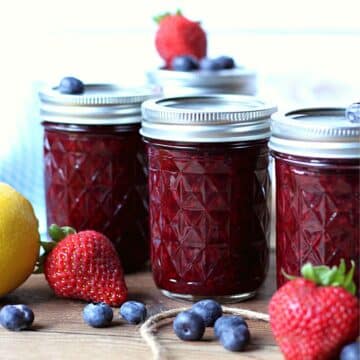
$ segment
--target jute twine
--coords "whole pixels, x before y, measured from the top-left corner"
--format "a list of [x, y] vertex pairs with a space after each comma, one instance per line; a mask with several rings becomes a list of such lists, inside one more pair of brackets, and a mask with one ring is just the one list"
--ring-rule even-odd
[[[150, 317], [146, 320], [140, 328], [140, 333], [142, 337], [147, 344], [150, 348], [152, 352], [154, 360], [166, 360], [167, 358], [165, 349], [161, 347], [155, 336], [153, 332], [161, 321], [175, 317], [179, 313], [190, 309], [190, 307], [183, 307], [169, 310], [161, 312]], [[244, 309], [223, 306], [222, 309], [224, 314], [239, 315], [246, 319], [251, 320], [258, 320], [266, 322], [269, 322], [269, 315], [267, 314]]]

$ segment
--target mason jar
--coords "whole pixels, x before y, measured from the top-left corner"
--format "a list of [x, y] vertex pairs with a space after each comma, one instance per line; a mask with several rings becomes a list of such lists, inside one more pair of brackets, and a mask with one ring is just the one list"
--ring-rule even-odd
[[275, 162], [276, 194], [276, 247], [277, 281], [278, 288], [287, 281], [284, 273], [291, 275], [299, 275], [302, 264], [309, 262], [315, 265], [339, 265], [341, 259], [345, 260], [348, 267], [353, 260], [356, 265], [355, 280], [359, 289], [359, 239], [360, 169], [360, 123], [346, 118], [344, 108], [316, 108], [297, 110], [273, 116], [270, 146]]
[[188, 72], [163, 69], [155, 69], [147, 72], [147, 78], [149, 85], [162, 94], [167, 97], [174, 96], [192, 95], [219, 94], [255, 95], [257, 91], [257, 79], [255, 71], [245, 68], [239, 68], [219, 70], [215, 71], [202, 70], [190, 71]]
[[118, 252], [125, 270], [129, 272], [142, 268], [148, 259], [148, 226], [147, 183], [144, 147], [139, 132], [141, 117], [141, 103], [152, 96], [150, 89], [130, 88], [122, 88], [114, 84], [87, 84], [82, 95], [71, 95], [61, 94], [57, 87], [45, 88], [40, 91], [42, 125], [44, 129], [44, 160], [47, 224], [72, 225], [77, 231], [89, 229], [98, 231], [106, 235], [114, 244]]
[[245, 299], [254, 295], [264, 280], [268, 269], [269, 214], [268, 199], [269, 194], [268, 151], [267, 143], [270, 135], [270, 116], [276, 108], [255, 97], [235, 95], [203, 95], [167, 98], [145, 101], [142, 106], [143, 117], [141, 133], [147, 146], [149, 181], [149, 205], [152, 272], [156, 284], [166, 296], [182, 299], [194, 300], [205, 297], [216, 298], [220, 301], [233, 301]]

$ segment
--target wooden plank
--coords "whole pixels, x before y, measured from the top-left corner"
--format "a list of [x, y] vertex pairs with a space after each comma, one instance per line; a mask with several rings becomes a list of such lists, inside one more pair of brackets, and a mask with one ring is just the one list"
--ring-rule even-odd
[[[133, 326], [126, 324], [118, 317], [118, 309], [115, 309], [115, 321], [111, 327], [103, 329], [95, 329], [88, 326], [82, 321], [82, 312], [85, 302], [55, 298], [42, 275], [32, 275], [25, 284], [8, 296], [0, 300], [0, 306], [10, 303], [25, 303], [30, 305], [34, 311], [36, 318], [33, 330], [16, 333], [0, 328], [0, 359], [93, 359], [97, 358], [118, 359], [151, 359], [151, 352], [141, 338], [139, 332], [139, 326]], [[157, 331], [157, 336], [169, 359], [242, 359], [278, 359], [282, 358], [271, 334], [268, 324], [258, 321], [249, 321], [252, 337], [252, 343], [247, 352], [233, 353], [224, 350], [214, 337], [211, 329], [207, 329], [204, 340], [197, 342], [182, 342], [172, 332], [171, 319], [165, 321]], [[190, 305], [190, 303], [178, 302], [165, 297], [155, 288], [150, 271], [125, 276], [130, 292], [129, 298], [139, 300], [146, 303], [151, 314], [168, 309]], [[231, 306], [263, 312], [267, 312], [268, 299], [274, 291], [274, 266], [272, 261], [268, 278], [260, 290], [256, 298], [240, 303]]]

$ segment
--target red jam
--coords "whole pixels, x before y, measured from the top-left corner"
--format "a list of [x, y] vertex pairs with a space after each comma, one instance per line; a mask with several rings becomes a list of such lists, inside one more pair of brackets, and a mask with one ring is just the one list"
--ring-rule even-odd
[[339, 160], [304, 158], [274, 152], [276, 172], [277, 223], [276, 227], [277, 237], [277, 282], [278, 288], [287, 281], [282, 272], [293, 275], [299, 275], [301, 266], [308, 261], [315, 265], [338, 265], [342, 258], [346, 260], [348, 266], [350, 266], [350, 260], [354, 260], [356, 265], [355, 282], [359, 290], [359, 264], [360, 255], [359, 251], [360, 233], [359, 228], [360, 214], [359, 210], [360, 198], [360, 161], [356, 159], [337, 159]]
[[252, 293], [260, 287], [267, 273], [268, 265], [269, 210], [266, 203], [269, 195], [268, 154], [267, 141], [227, 143], [195, 144], [161, 141], [146, 138], [149, 164], [150, 221], [152, 270], [156, 285], [160, 288], [174, 294], [187, 294], [202, 296], [217, 296]]
[[104, 126], [68, 125], [45, 122], [44, 148], [47, 219], [48, 224], [70, 225], [78, 231], [87, 229], [91, 229], [104, 233], [115, 245], [122, 261], [125, 271], [133, 271], [142, 267], [148, 258], [148, 237], [147, 196], [144, 153], [144, 146], [138, 133], [139, 125], [110, 125]]

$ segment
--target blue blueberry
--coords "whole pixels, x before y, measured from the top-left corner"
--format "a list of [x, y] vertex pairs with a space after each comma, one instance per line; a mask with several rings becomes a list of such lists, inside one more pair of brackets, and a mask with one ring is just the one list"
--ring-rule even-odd
[[17, 307], [23, 312], [24, 316], [24, 320], [27, 325], [27, 327], [30, 327], [32, 324], [34, 320], [34, 314], [31, 308], [26, 305], [21, 304], [19, 305], [14, 305]]
[[205, 325], [203, 320], [201, 316], [191, 311], [183, 311], [177, 315], [173, 323], [173, 328], [176, 335], [181, 339], [187, 341], [200, 340], [205, 332]]
[[230, 315], [232, 316], [222, 316], [218, 318], [215, 322], [214, 327], [214, 333], [216, 337], [216, 338], [220, 338], [220, 336], [223, 330], [228, 328], [229, 326], [231, 327], [235, 327], [240, 325], [244, 325], [247, 326], [247, 324], [245, 320], [240, 316], [234, 315]]
[[64, 77], [60, 82], [58, 89], [60, 93], [67, 94], [82, 94], [84, 91], [84, 86], [83, 82], [78, 79], [74, 77]]
[[211, 299], [206, 299], [199, 301], [192, 306], [191, 311], [196, 313], [201, 316], [204, 321], [206, 327], [213, 326], [215, 322], [218, 318], [222, 316], [222, 310], [221, 305], [217, 302]]
[[103, 303], [99, 303], [95, 304], [91, 303], [84, 307], [83, 312], [83, 318], [86, 323], [91, 326], [97, 328], [105, 327], [110, 325], [112, 321], [113, 317], [113, 311], [111, 307], [107, 304]]
[[201, 70], [212, 71], [216, 71], [222, 69], [223, 69], [222, 64], [215, 59], [207, 58], [202, 58], [199, 63], [199, 67]]
[[249, 342], [250, 338], [250, 334], [249, 330], [247, 326], [243, 324], [235, 326], [228, 326], [224, 328], [220, 334], [220, 338], [219, 339], [224, 348], [230, 351], [242, 351], [246, 347]]
[[171, 66], [173, 70], [180, 71], [191, 71], [196, 70], [199, 68], [199, 64], [197, 60], [193, 57], [188, 55], [183, 55], [185, 56], [178, 56], [174, 58], [173, 58]]
[[360, 342], [354, 342], [347, 345], [345, 345], [341, 351], [340, 356], [340, 360], [359, 360], [360, 358]]
[[146, 317], [147, 313], [146, 307], [143, 303], [135, 301], [128, 301], [124, 303], [123, 304], [120, 309], [120, 315], [128, 322], [132, 324], [138, 324], [144, 321]]
[[216, 58], [215, 57], [214, 61], [217, 62], [220, 69], [231, 69], [235, 67], [235, 63], [233, 58], [228, 56], [220, 56]]
[[34, 313], [28, 306], [20, 304], [22, 305], [7, 305], [2, 308], [0, 312], [0, 324], [5, 328], [12, 331], [18, 331], [30, 328], [34, 320]]

